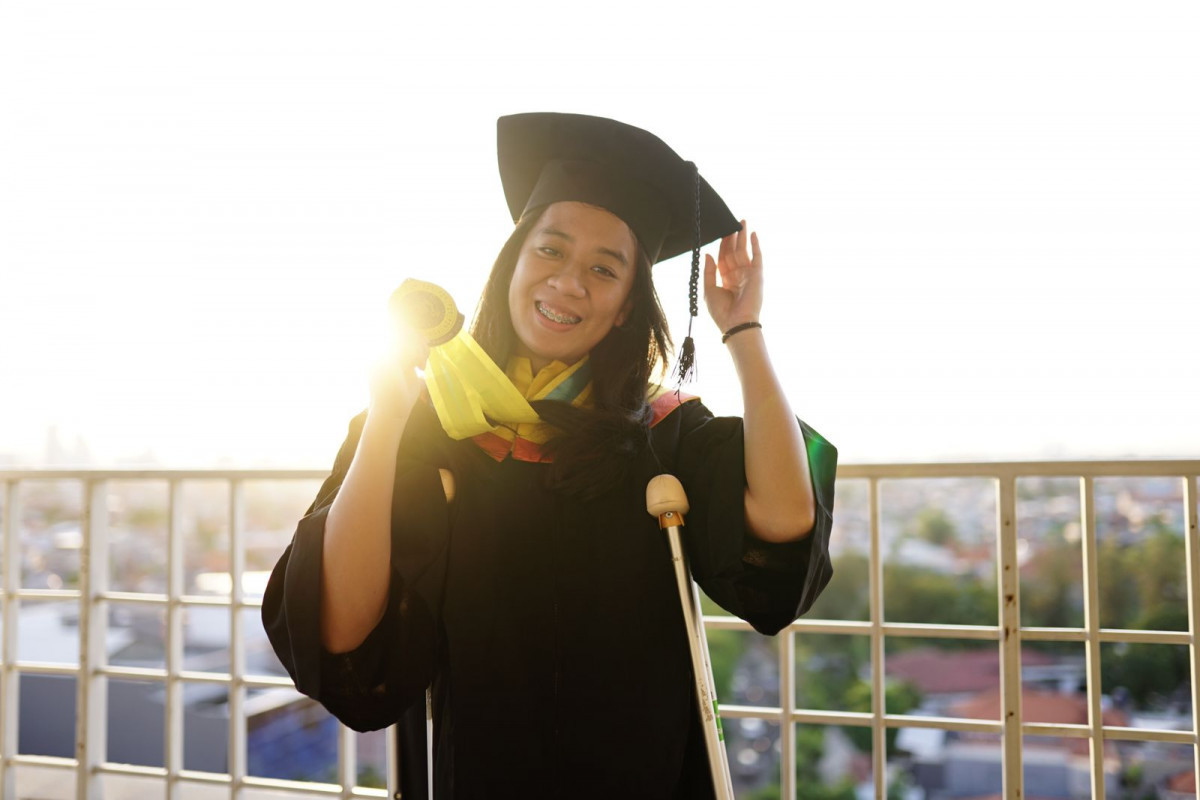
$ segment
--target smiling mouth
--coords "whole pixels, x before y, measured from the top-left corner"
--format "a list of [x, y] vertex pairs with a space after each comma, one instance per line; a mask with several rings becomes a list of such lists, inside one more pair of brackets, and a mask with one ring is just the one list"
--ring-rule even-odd
[[572, 325], [580, 322], [582, 318], [557, 312], [539, 301], [535, 301], [535, 309], [544, 317], [556, 323]]

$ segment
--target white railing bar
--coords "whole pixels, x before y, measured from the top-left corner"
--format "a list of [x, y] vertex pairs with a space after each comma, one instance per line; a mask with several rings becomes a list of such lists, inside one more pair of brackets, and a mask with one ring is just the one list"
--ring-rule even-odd
[[119, 762], [104, 762], [95, 768], [96, 774], [115, 774], [159, 778], [165, 778], [167, 773], [165, 768], [130, 764]]
[[156, 593], [145, 593], [121, 591], [109, 591], [101, 594], [98, 598], [106, 601], [127, 604], [150, 605], [166, 606], [169, 602], [168, 595]]
[[[990, 640], [995, 641], [999, 639], [1001, 629], [995, 625], [971, 625], [881, 622], [882, 634], [888, 636]], [[800, 620], [791, 624], [786, 630], [810, 633], [830, 633], [854, 635], [870, 635], [876, 628], [870, 621], [815, 620]], [[722, 620], [735, 618], [721, 617]]]
[[[999, 641], [1002, 629], [997, 626], [883, 622], [881, 628], [885, 636], [943, 639], [959, 639]], [[1183, 631], [1167, 631], [1136, 629], [1102, 628], [1097, 632], [1098, 640], [1105, 643], [1125, 642], [1188, 645], [1192, 641], [1190, 633]], [[783, 630], [795, 632], [869, 636], [874, 628], [870, 622], [819, 620], [801, 620], [790, 625]], [[1087, 641], [1088, 631], [1081, 628], [1020, 627], [1021, 640], [1079, 642]], [[734, 617], [707, 615], [703, 617], [707, 629], [754, 631], [749, 624]]]
[[256, 688], [282, 688], [295, 689], [294, 684], [290, 677], [262, 676], [247, 676], [240, 681], [249, 689]]
[[[393, 724], [388, 726], [385, 730], [385, 751], [388, 755], [385, 761], [386, 784], [388, 795], [393, 798], [399, 799], [401, 794], [399, 788], [399, 768], [398, 759], [394, 757], [398, 750], [399, 739], [398, 741], [397, 725]], [[432, 768], [428, 773], [432, 785]], [[426, 749], [431, 752], [433, 748], [430, 746]]]
[[[73, 758], [27, 754], [14, 754], [11, 760], [12, 765], [46, 767], [73, 771], [77, 769], [77, 761]], [[16, 796], [15, 791], [12, 797]]]
[[886, 732], [882, 723], [886, 715], [885, 651], [883, 635], [884, 611], [884, 601], [881, 532], [881, 496], [882, 490], [880, 481], [872, 477], [868, 486], [869, 520], [869, 557], [868, 588], [871, 666], [872, 759], [873, 781], [876, 800], [886, 800], [887, 789], [886, 774]]
[[229, 672], [208, 672], [188, 670], [181, 670], [178, 676], [180, 680], [190, 682], [231, 684], [233, 679]]
[[232, 470], [218, 469], [83, 469], [33, 468], [29, 469], [0, 469], [0, 480], [35, 481], [62, 480], [81, 480], [88, 479], [100, 481], [117, 480], [123, 481], [132, 480], [222, 480], [226, 481], [259, 480], [263, 481], [278, 480], [326, 479], [329, 474], [329, 469], [236, 469]]
[[77, 687], [75, 756], [77, 763], [76, 797], [82, 800], [102, 800], [102, 787], [95, 775], [94, 769], [106, 760], [107, 742], [107, 679], [95, 670], [106, 663], [107, 604], [97, 596], [107, 589], [108, 545], [108, 530], [107, 485], [104, 480], [88, 479], [84, 481], [84, 507], [81, 521], [82, 543], [80, 554], [79, 651], [80, 665]]
[[1096, 800], [1105, 800], [1104, 749], [1101, 661], [1099, 573], [1099, 545], [1095, 518], [1094, 485], [1092, 478], [1083, 475], [1080, 479], [1080, 500], [1082, 535], [1084, 617], [1086, 634], [1085, 651], [1086, 689], [1088, 710], [1091, 795]]
[[[1077, 477], [1085, 474], [1100, 477], [1178, 477], [1197, 472], [1197, 459], [1148, 459], [1140, 460], [1008, 461], [839, 464], [837, 478], [842, 479], [882, 478], [886, 479], [960, 477], [998, 478], [1009, 477]], [[323, 479], [328, 477], [328, 468], [306, 469], [140, 469], [84, 469], [32, 468], [28, 469], [0, 469], [0, 480], [16, 480], [27, 481], [77, 479], [84, 474], [103, 480], [276, 480]]]
[[937, 717], [913, 715], [891, 714], [884, 717], [884, 724], [890, 728], [902, 728], [906, 727], [996, 733], [1004, 734], [1005, 724], [999, 721], [944, 717]]
[[[171, 600], [165, 594], [119, 591], [107, 591], [97, 595], [97, 599], [125, 603], [156, 605], [164, 605], [175, 604], [185, 606], [231, 606], [229, 598], [198, 595], [182, 595]], [[59, 600], [76, 601], [80, 598], [80, 591], [76, 589], [46, 589], [20, 588], [6, 593], [12, 598], [38, 601]], [[261, 608], [263, 600], [259, 597], [243, 598], [239, 605], [243, 608]], [[746, 623], [742, 623], [748, 631], [753, 629]]]
[[298, 782], [280, 779], [276, 779], [247, 776], [244, 780], [245, 787], [249, 788], [269, 790], [328, 797], [383, 798], [389, 797], [386, 790], [366, 787], [342, 787], [332, 784]]
[[795, 668], [795, 633], [786, 629], [777, 639], [779, 646], [780, 698], [781, 712], [777, 720], [780, 726], [781, 768], [780, 784], [782, 800], [796, 800], [795, 725], [790, 717], [790, 710], [794, 708], [796, 703], [795, 694], [796, 687]]
[[1001, 698], [1003, 713], [1002, 749], [1003, 793], [1006, 800], [1020, 800], [1024, 797], [1022, 747], [1022, 694], [1019, 593], [1020, 584], [1017, 550], [1015, 476], [1003, 476], [997, 482], [997, 550], [999, 623], [1002, 629], [999, 645]]
[[183, 483], [173, 478], [168, 485], [167, 596], [168, 600], [165, 651], [165, 671], [167, 680], [164, 715], [164, 761], [166, 776], [166, 800], [182, 800], [182, 787], [177, 779], [183, 771], [183, 744], [184, 724], [182, 683], [180, 677], [183, 664], [184, 644], [184, 611], [180, 598], [184, 589], [183, 500]]
[[784, 712], [782, 707], [750, 706], [734, 705], [721, 705], [721, 717], [740, 718], [756, 718], [774, 722], [781, 718]]
[[[885, 479], [908, 478], [973, 477], [986, 478], [1047, 477], [1090, 475], [1096, 477], [1177, 477], [1196, 474], [1200, 466], [1200, 460], [1147, 459], [1132, 461], [1126, 460], [1014, 461], [897, 463], [839, 464], [837, 472], [838, 479], [881, 478]], [[309, 469], [146, 469], [142, 468], [114, 469], [29, 468], [25, 469], [0, 469], [0, 480], [36, 481], [70, 479], [79, 479], [84, 475], [96, 480], [279, 480], [324, 479], [329, 475], [328, 467]]]
[[1097, 640], [1103, 643], [1125, 642], [1132, 643], [1155, 643], [1185, 645], [1190, 644], [1192, 640], [1191, 633], [1176, 631], [1105, 629], [1098, 630]]
[[[808, 619], [801, 619], [790, 624], [783, 630], [798, 633], [820, 633], [870, 635], [873, 628], [869, 620], [858, 621], [842, 620]], [[736, 620], [736, 617], [717, 617], [713, 619]]]
[[[1184, 477], [1183, 484], [1185, 541], [1189, 630], [1192, 636], [1189, 648], [1193, 722], [1192, 733], [1200, 742], [1200, 687], [1200, 644], [1197, 640], [1200, 636], [1200, 530], [1198, 524], [1200, 517], [1197, 495], [1199, 477], [1194, 474]], [[1193, 745], [1194, 774], [1200, 777], [1200, 747]]]
[[1134, 741], [1155, 741], [1197, 745], [1197, 736], [1191, 731], [1178, 731], [1110, 726], [1104, 726], [1103, 731], [1106, 739], [1112, 739]]
[[77, 676], [79, 672], [78, 664], [70, 664], [49, 662], [27, 661], [18, 661], [10, 665], [14, 672], [23, 673], [55, 675]]
[[843, 712], [801, 709], [792, 712], [792, 719], [797, 722], [805, 722], [813, 724], [844, 726], [869, 727], [874, 723], [874, 715], [869, 712]]
[[1197, 460], [1150, 460], [1132, 461], [1078, 461], [972, 462], [861, 464], [838, 465], [837, 479], [881, 478], [885, 479], [912, 478], [975, 477], [979, 478], [1014, 479], [1020, 477], [1078, 477], [1086, 474], [1095, 477], [1177, 477], [1197, 473]]
[[[1185, 645], [1191, 644], [1191, 634], [1183, 631], [1160, 631], [1129, 629], [1100, 628], [1096, 635], [1098, 641], [1105, 643], [1123, 642], [1136, 643], [1155, 643]], [[1021, 632], [1022, 640], [1078, 642], [1086, 642], [1088, 638], [1088, 630], [1079, 628], [1028, 628], [1022, 627]]]
[[[1187, 744], [1194, 744], [1198, 737], [1192, 732], [1161, 729], [1139, 728], [1131, 728], [1115, 726], [1102, 726], [1106, 739], [1127, 739]], [[1075, 738], [1091, 738], [1093, 734], [1090, 725], [1080, 725], [1045, 723], [1025, 723], [1024, 732], [1029, 735], [1070, 737]], [[1136, 731], [1136, 735], [1129, 734]]]
[[13, 665], [17, 658], [17, 628], [20, 604], [19, 595], [14, 591], [20, 582], [20, 554], [18, 550], [16, 528], [20, 521], [16, 481], [3, 481], [4, 499], [3, 512], [0, 518], [0, 556], [3, 560], [0, 591], [0, 620], [4, 628], [0, 635], [0, 797], [16, 797], [16, 771], [8, 766], [16, 754], [19, 719], [19, 665]]
[[73, 589], [60, 589], [56, 590], [48, 589], [16, 588], [8, 593], [11, 598], [39, 601], [55, 600], [78, 601], [81, 595], [79, 590]]
[[1083, 724], [1053, 723], [1033, 723], [1027, 722], [1022, 725], [1024, 735], [1076, 738], [1089, 738], [1092, 734], [1090, 726]]
[[230, 486], [230, 571], [231, 583], [230, 606], [230, 662], [231, 682], [228, 693], [229, 713], [229, 744], [228, 767], [231, 777], [231, 791], [230, 800], [241, 800], [243, 783], [247, 775], [247, 751], [246, 722], [244, 711], [246, 688], [243, 682], [246, 670], [245, 661], [242, 610], [240, 605], [243, 594], [242, 584], [245, 560], [244, 545], [244, 483], [239, 479], [235, 479]]
[[735, 617], [714, 615], [707, 615], [703, 617], [707, 630], [737, 630], [750, 632], [754, 630], [748, 623]]
[[354, 731], [344, 725], [338, 724], [338, 761], [337, 768], [338, 780], [341, 787], [340, 795], [344, 798], [350, 797], [353, 789], [357, 782], [357, 751]]
[[167, 670], [159, 668], [151, 668], [107, 665], [98, 666], [93, 670], [94, 674], [108, 678], [123, 678], [142, 681], [151, 681], [164, 682], [167, 678]]
[[183, 606], [193, 606], [226, 607], [231, 606], [231, 602], [229, 598], [225, 597], [216, 597], [196, 595], [183, 595], [179, 598], [178, 603]]
[[433, 705], [431, 687], [427, 687], [425, 692], [426, 712], [426, 767], [428, 800], [435, 800], [435, 771], [434, 746], [435, 742]]
[[997, 626], [953, 625], [943, 625], [916, 623], [902, 623], [886, 622], [881, 625], [884, 636], [965, 639], [978, 640], [999, 641], [1001, 637], [1001, 628]]
[[178, 779], [179, 781], [195, 783], [226, 785], [232, 782], [228, 773], [211, 773], [194, 770], [181, 770]]

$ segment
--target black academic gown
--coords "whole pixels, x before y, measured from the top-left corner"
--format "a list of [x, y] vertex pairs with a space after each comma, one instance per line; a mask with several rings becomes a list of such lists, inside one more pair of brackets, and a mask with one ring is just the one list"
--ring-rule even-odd
[[[322, 543], [326, 515], [353, 457], [365, 415], [355, 417], [331, 473], [272, 574], [264, 597], [263, 621], [272, 644], [301, 692], [319, 701], [343, 723], [359, 731], [400, 723], [401, 783], [406, 798], [426, 798], [425, 689], [431, 685], [434, 721], [434, 787], [437, 800], [488, 798], [712, 798], [695, 701], [689, 651], [665, 535], [645, 509], [645, 488], [651, 476], [670, 471], [682, 481], [691, 505], [683, 533], [695, 579], [712, 600], [771, 636], [807, 610], [831, 577], [828, 547], [837, 450], [802, 422], [817, 502], [815, 528], [803, 541], [767, 544], [747, 533], [744, 517], [744, 450], [740, 418], [716, 418], [696, 399], [671, 410], [651, 431], [653, 451], [630, 463], [625, 484], [599, 499], [585, 503], [561, 496], [544, 487], [546, 465], [507, 458], [499, 463], [469, 440], [453, 442], [442, 431], [431, 408], [418, 402], [398, 451], [392, 520], [391, 581], [386, 615], [359, 648], [349, 654], [329, 655], [320, 644], [319, 608]], [[457, 496], [448, 508], [437, 468], [454, 472]]]

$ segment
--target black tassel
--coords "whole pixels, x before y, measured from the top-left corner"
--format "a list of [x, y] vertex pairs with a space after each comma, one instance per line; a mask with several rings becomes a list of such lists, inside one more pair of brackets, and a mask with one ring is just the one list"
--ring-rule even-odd
[[695, 379], [695, 346], [692, 338], [689, 334], [684, 340], [681, 347], [677, 367], [678, 384], [681, 386], [684, 383]]
[[691, 333], [692, 323], [698, 312], [698, 288], [701, 239], [700, 190], [700, 179], [697, 166], [692, 162], [694, 177], [695, 219], [694, 243], [689, 281], [689, 312], [688, 333], [682, 344], [677, 365], [677, 374], [678, 380], [677, 395], [682, 384], [694, 379], [696, 371], [695, 360], [695, 346]]

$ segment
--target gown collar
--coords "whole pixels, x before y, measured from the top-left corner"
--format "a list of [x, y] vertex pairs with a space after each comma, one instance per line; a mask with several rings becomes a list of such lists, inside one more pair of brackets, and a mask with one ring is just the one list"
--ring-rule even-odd
[[[534, 374], [530, 360], [524, 357], [510, 357], [506, 370], [506, 375], [527, 400], [559, 400], [581, 408], [592, 408], [594, 404], [590, 365], [587, 356], [571, 365], [555, 360]], [[555, 428], [545, 423], [515, 423], [501, 422], [491, 431], [472, 437], [473, 442], [496, 461], [502, 461], [510, 455], [517, 460], [532, 462], [548, 462], [553, 459], [543, 451], [543, 445], [555, 434]], [[652, 385], [647, 399], [651, 407], [651, 427], [656, 425], [684, 402], [699, 399], [695, 396]]]
[[[534, 374], [530, 358], [513, 356], [508, 363], [505, 373], [520, 393], [529, 401], [548, 399], [562, 401], [581, 408], [591, 408], [593, 391], [590, 363], [587, 356], [570, 365], [555, 360]], [[499, 462], [511, 454], [514, 459], [534, 462], [551, 461], [550, 457], [542, 451], [542, 447], [554, 434], [553, 427], [543, 422], [517, 423], [498, 421], [498, 426], [491, 431], [472, 437], [473, 442]]]

